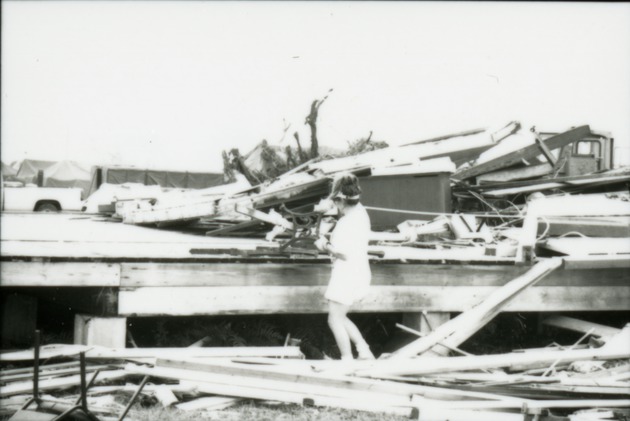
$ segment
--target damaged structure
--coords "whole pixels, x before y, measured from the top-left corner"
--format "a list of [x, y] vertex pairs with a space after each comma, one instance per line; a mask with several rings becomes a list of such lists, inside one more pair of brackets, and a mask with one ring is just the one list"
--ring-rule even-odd
[[[627, 327], [619, 329], [552, 315], [544, 323], [585, 334], [578, 344], [487, 356], [466, 355], [458, 347], [501, 312], [629, 311], [630, 304], [630, 168], [612, 168], [613, 138], [582, 125], [557, 134], [525, 130], [515, 121], [497, 129], [475, 130], [339, 158], [311, 160], [269, 182], [252, 187], [243, 177], [234, 183], [195, 190], [132, 190], [108, 204], [109, 214], [2, 214], [3, 347], [10, 347], [34, 329], [38, 299], [64, 302], [75, 311], [75, 346], [50, 349], [51, 357], [85, 356], [95, 372], [105, 359], [112, 376], [169, 379], [161, 393], [175, 395], [170, 404], [187, 408], [221, 408], [245, 398], [393, 413], [425, 420], [486, 419], [593, 419], [604, 410], [628, 415], [630, 341]], [[294, 349], [209, 354], [186, 349], [164, 351], [126, 350], [126, 317], [211, 315], [325, 313], [324, 291], [330, 274], [329, 258], [316, 250], [312, 241], [334, 229], [335, 216], [326, 200], [333, 177], [343, 171], [358, 175], [363, 191], [361, 199], [373, 222], [369, 248], [373, 278], [371, 292], [352, 311], [403, 313], [403, 328], [420, 336], [418, 340], [375, 361], [356, 361], [350, 368], [335, 361], [302, 360], [299, 353], [273, 359]], [[35, 351], [0, 355], [2, 361], [33, 360]], [[2, 396], [26, 395], [37, 381], [29, 377], [18, 392]], [[5, 371], [1, 380], [9, 388], [9, 380], [25, 373]], [[74, 387], [81, 382], [75, 374], [65, 382]], [[129, 392], [127, 386], [94, 386]], [[583, 367], [585, 360], [600, 365], [592, 370]]]

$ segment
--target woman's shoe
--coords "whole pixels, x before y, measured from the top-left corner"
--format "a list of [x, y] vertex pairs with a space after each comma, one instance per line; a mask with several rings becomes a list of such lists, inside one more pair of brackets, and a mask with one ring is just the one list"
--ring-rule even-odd
[[358, 356], [357, 360], [375, 360], [375, 358], [370, 349], [368, 345], [366, 344], [367, 345], [363, 346], [357, 348]]

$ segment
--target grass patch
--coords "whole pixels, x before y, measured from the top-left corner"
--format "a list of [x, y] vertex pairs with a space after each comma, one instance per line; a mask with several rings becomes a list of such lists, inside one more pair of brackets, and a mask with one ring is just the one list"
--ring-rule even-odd
[[403, 417], [380, 413], [373, 413], [360, 411], [321, 407], [308, 407], [292, 404], [265, 404], [248, 401], [227, 409], [212, 411], [196, 411], [186, 412], [171, 408], [154, 407], [133, 409], [128, 416], [129, 420], [140, 421], [207, 421], [316, 421], [399, 421], [408, 420], [408, 417]]

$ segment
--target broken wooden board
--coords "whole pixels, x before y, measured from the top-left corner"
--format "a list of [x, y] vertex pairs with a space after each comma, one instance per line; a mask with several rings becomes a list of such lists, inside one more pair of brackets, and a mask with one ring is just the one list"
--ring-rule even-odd
[[202, 397], [174, 405], [176, 408], [182, 411], [214, 410], [219, 410], [228, 408], [242, 402], [243, 398], [218, 396], [205, 396], [207, 397]]
[[572, 350], [552, 351], [536, 353], [516, 353], [474, 356], [458, 356], [446, 358], [440, 357], [426, 357], [411, 359], [401, 359], [379, 360], [372, 363], [372, 368], [354, 372], [355, 375], [376, 378], [394, 375], [415, 376], [444, 373], [456, 371], [477, 370], [499, 368], [504, 368], [517, 371], [521, 371], [525, 369], [547, 367], [558, 360], [569, 362], [584, 360], [610, 360], [630, 358], [630, 349], [610, 349], [603, 348]]
[[[81, 383], [80, 375], [73, 375], [62, 377], [52, 378], [39, 381], [39, 385], [38, 386], [40, 391], [47, 391], [64, 389], [79, 386]], [[17, 382], [4, 386], [0, 390], [0, 395], [2, 397], [22, 394], [32, 392], [33, 388], [33, 381], [24, 381], [22, 382]], [[96, 379], [96, 383], [124, 378], [129, 374], [122, 370], [111, 370], [109, 371], [100, 371]]]
[[559, 315], [553, 315], [544, 318], [542, 322], [545, 325], [559, 328], [566, 329], [584, 334], [592, 330], [592, 334], [606, 339], [614, 336], [620, 333], [621, 329], [611, 327], [599, 324]]
[[550, 259], [538, 263], [523, 275], [508, 283], [476, 306], [438, 327], [431, 333], [392, 353], [391, 359], [410, 357], [432, 350], [441, 354], [448, 353], [449, 349], [444, 350], [444, 346], [437, 343], [445, 344], [450, 347], [457, 347], [480, 329], [493, 318], [511, 300], [525, 289], [539, 281], [549, 273], [562, 265], [562, 259]]
[[553, 167], [547, 163], [545, 164], [533, 165], [520, 168], [511, 168], [492, 172], [477, 176], [476, 180], [478, 184], [489, 183], [494, 183], [521, 180], [539, 177], [550, 174], [553, 170]]
[[391, 396], [370, 392], [346, 390], [339, 388], [305, 385], [297, 383], [274, 381], [268, 381], [262, 382], [258, 380], [240, 376], [217, 375], [212, 373], [201, 373], [189, 370], [166, 368], [152, 368], [129, 365], [125, 370], [130, 374], [139, 374], [157, 377], [189, 381], [194, 383], [200, 392], [247, 398], [271, 400], [301, 404], [307, 402], [312, 405], [321, 406], [333, 406], [350, 409], [367, 410], [379, 412], [392, 412], [398, 414], [409, 415], [411, 408], [409, 404], [410, 398]]
[[573, 256], [608, 255], [626, 255], [630, 259], [630, 241], [626, 238], [604, 238], [582, 237], [565, 237], [561, 238], [552, 238], [539, 242], [538, 246], [544, 249], [565, 255]]
[[3, 262], [0, 266], [0, 277], [3, 287], [23, 286], [65, 286], [63, 285], [114, 287], [119, 286], [120, 276], [120, 268], [119, 264], [85, 262], [70, 264], [53, 264], [42, 262]]
[[181, 369], [233, 376], [240, 376], [267, 381], [272, 380], [326, 387], [340, 388], [345, 390], [364, 391], [401, 396], [424, 395], [454, 400], [463, 398], [470, 399], [514, 399], [512, 398], [481, 392], [462, 391], [395, 382], [376, 380], [334, 374], [334, 366], [344, 365], [339, 361], [331, 361], [331, 371], [315, 371], [312, 366], [313, 361], [292, 361], [300, 364], [290, 364], [286, 360], [275, 365], [247, 363], [247, 364], [228, 361], [168, 360], [158, 360], [155, 365], [160, 367]]
[[[304, 358], [298, 346], [280, 347], [214, 347], [210, 348], [200, 347], [176, 348], [109, 348], [97, 346], [69, 345], [45, 345], [40, 348], [40, 358], [44, 359], [56, 357], [77, 355], [84, 351], [87, 359], [127, 359], [150, 358], [214, 358], [237, 357], [269, 357]], [[34, 359], [33, 350], [23, 351], [6, 352], [0, 354], [0, 361], [28, 361]]]
[[[453, 175], [452, 178], [458, 180], [465, 180], [483, 174], [510, 166], [518, 163], [522, 160], [526, 160], [534, 158], [542, 153], [539, 145], [534, 144], [517, 151], [509, 153], [505, 155], [461, 171]], [[545, 140], [546, 146], [551, 150], [558, 148], [586, 137], [591, 133], [589, 125], [585, 125], [567, 131], [551, 137]]]
[[[221, 287], [188, 287], [184, 288], [158, 287], [141, 288], [121, 291], [119, 295], [119, 314], [132, 316], [262, 314], [326, 313], [328, 305], [324, 297], [326, 286], [247, 286]], [[450, 287], [428, 286], [377, 286], [371, 287], [367, 296], [353, 308], [353, 312], [405, 312], [424, 311], [461, 312], [493, 293], [499, 287], [485, 286], [464, 286]], [[550, 311], [627, 310], [630, 288], [626, 286], [609, 286], [605, 288], [594, 286], [538, 286], [524, 292], [506, 307], [505, 311]]]

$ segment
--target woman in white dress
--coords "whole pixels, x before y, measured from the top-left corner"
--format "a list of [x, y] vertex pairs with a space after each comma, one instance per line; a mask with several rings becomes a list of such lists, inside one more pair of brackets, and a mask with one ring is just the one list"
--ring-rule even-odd
[[371, 280], [371, 274], [368, 257], [368, 243], [371, 230], [370, 221], [367, 211], [359, 202], [361, 192], [357, 177], [351, 174], [344, 174], [339, 176], [334, 180], [330, 196], [341, 217], [338, 221], [329, 242], [324, 236], [317, 240], [316, 245], [320, 251], [327, 252], [333, 257], [333, 266], [330, 281], [324, 297], [329, 300], [329, 310], [328, 323], [341, 353], [342, 360], [349, 360], [353, 358], [351, 342], [355, 344], [359, 359], [374, 359], [369, 347], [356, 326], [347, 316], [350, 306], [364, 297], [368, 292]]

